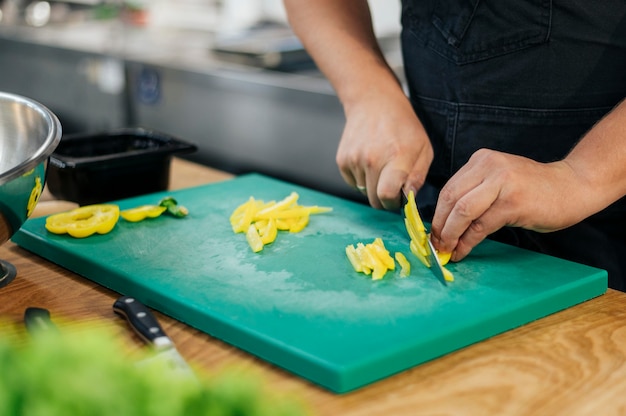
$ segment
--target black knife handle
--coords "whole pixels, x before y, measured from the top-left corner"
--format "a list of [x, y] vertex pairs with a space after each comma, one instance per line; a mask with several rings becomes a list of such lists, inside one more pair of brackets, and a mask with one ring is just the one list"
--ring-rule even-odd
[[48, 332], [53, 331], [57, 331], [58, 329], [51, 319], [50, 313], [47, 309], [36, 307], [29, 307], [25, 309], [24, 317], [24, 321], [27, 331], [32, 335], [38, 333], [36, 332], [44, 331]]
[[113, 311], [127, 320], [134, 331], [147, 343], [154, 344], [155, 340], [159, 338], [168, 338], [158, 321], [149, 308], [133, 297], [126, 296], [122, 296], [114, 302]]

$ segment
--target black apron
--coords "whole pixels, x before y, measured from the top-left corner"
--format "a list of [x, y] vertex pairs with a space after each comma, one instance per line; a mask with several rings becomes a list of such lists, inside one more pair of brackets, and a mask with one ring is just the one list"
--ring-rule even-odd
[[[481, 147], [524, 156], [543, 162], [561, 160], [592, 126], [626, 96], [626, 1], [615, 0], [403, 0], [402, 29], [403, 56], [410, 98], [433, 143], [435, 156], [424, 191], [420, 193], [420, 203], [432, 214], [439, 188]], [[608, 270], [610, 287], [626, 292], [626, 197], [603, 211], [574, 226], [561, 231], [543, 234], [516, 228], [505, 228], [489, 238]]]

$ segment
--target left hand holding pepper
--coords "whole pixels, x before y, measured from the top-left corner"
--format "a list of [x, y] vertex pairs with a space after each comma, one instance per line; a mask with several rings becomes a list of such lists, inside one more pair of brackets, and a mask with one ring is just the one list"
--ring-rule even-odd
[[452, 261], [458, 261], [465, 257], [474, 247], [488, 235], [505, 226], [515, 226], [540, 232], [556, 231], [575, 224], [587, 217], [600, 211], [626, 195], [626, 146], [623, 139], [626, 134], [626, 99], [619, 104], [591, 129], [562, 161], [550, 163], [539, 163], [526, 158], [484, 149], [477, 151], [470, 159], [449, 181], [441, 191], [432, 224], [432, 240], [436, 248], [444, 252], [453, 251]]
[[453, 252], [452, 261], [459, 261], [469, 254], [472, 249], [490, 234], [505, 226], [519, 227], [540, 232], [555, 231], [573, 225], [586, 217], [585, 203], [588, 198], [580, 180], [566, 162], [540, 163], [527, 158], [485, 149], [480, 149], [470, 159], [449, 181], [441, 191], [432, 223], [432, 242], [438, 250], [444, 252]]

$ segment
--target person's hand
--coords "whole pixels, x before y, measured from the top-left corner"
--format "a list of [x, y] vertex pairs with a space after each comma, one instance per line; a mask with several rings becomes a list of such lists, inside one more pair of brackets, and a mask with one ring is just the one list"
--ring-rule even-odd
[[428, 170], [433, 158], [433, 150], [423, 126], [416, 116], [408, 99], [403, 94], [393, 93], [378, 94], [373, 93], [346, 111], [347, 122], [339, 145], [336, 160], [344, 180], [350, 185], [367, 194], [370, 205], [376, 208], [396, 209], [400, 206], [400, 189], [417, 191], [423, 184]]
[[555, 231], [573, 225], [586, 217], [589, 212], [584, 184], [579, 180], [571, 167], [566, 162], [540, 163], [526, 158], [485, 149], [481, 149], [451, 178], [441, 191], [432, 223], [431, 238], [436, 248], [443, 252], [453, 252], [452, 261], [460, 261], [479, 243], [490, 234], [505, 226], [513, 226], [541, 232]]

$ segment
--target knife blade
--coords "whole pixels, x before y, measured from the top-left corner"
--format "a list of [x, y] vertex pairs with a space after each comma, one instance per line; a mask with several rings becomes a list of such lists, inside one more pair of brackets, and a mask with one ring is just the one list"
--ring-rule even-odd
[[[429, 268], [438, 280], [445, 286], [447, 286], [447, 282], [444, 275], [443, 267], [437, 255], [434, 247], [429, 237], [425, 238], [427, 243], [425, 246], [427, 262], [430, 264]], [[403, 188], [401, 192], [401, 202], [402, 212], [406, 213], [406, 209], [413, 210], [416, 217], [421, 218], [414, 196], [412, 201], [409, 201], [409, 197]]]
[[175, 372], [191, 376], [193, 372], [187, 363], [177, 350], [173, 342], [165, 332], [155, 316], [148, 307], [133, 297], [123, 296], [114, 301], [113, 309], [116, 314], [126, 319], [132, 329], [149, 345], [156, 351], [156, 355], [144, 361], [145, 362], [153, 360], [163, 360]]

